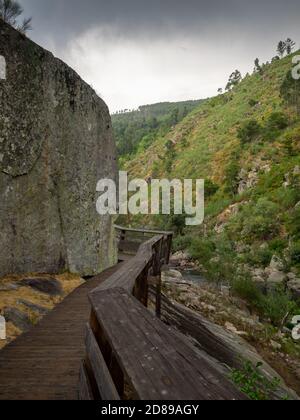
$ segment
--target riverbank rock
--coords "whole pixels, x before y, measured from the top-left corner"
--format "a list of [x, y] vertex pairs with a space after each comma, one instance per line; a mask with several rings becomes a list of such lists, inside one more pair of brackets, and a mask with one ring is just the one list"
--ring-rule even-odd
[[274, 255], [272, 258], [272, 259], [269, 266], [270, 269], [276, 271], [283, 271], [284, 269], [284, 262], [278, 257]]
[[50, 310], [49, 309], [33, 303], [23, 299], [21, 299], [17, 301], [17, 304], [20, 305], [24, 306], [26, 308], [31, 310], [39, 315], [44, 316], [50, 312]]
[[51, 296], [62, 296], [63, 294], [63, 290], [61, 284], [58, 280], [51, 278], [34, 278], [32, 279], [25, 279], [20, 281], [19, 284], [23, 285], [24, 286], [28, 286], [37, 291]]
[[283, 286], [286, 282], [287, 278], [285, 273], [277, 270], [270, 270], [266, 273], [268, 273], [267, 284], [268, 287], [273, 288], [271, 287]]
[[[182, 305], [177, 302], [171, 301], [164, 294], [162, 297], [162, 319], [167, 325], [177, 329], [181, 334], [185, 334], [191, 345], [212, 363], [220, 372], [228, 377], [232, 369], [244, 370], [245, 361], [250, 362], [254, 366], [261, 363], [260, 372], [270, 381], [274, 381], [274, 377], [280, 379], [280, 384], [276, 390], [272, 393], [271, 399], [280, 400], [287, 396], [291, 399], [299, 400], [299, 397], [291, 389], [287, 387], [284, 381], [280, 376], [263, 358], [254, 347], [245, 341], [248, 337], [248, 333], [244, 332], [228, 321], [227, 328], [217, 325], [209, 319], [201, 314]], [[211, 311], [211, 317], [216, 317], [215, 313]]]
[[226, 330], [230, 332], [239, 336], [247, 336], [248, 334], [244, 331], [239, 331], [232, 323], [226, 322], [225, 325]]
[[19, 290], [17, 289], [21, 286], [14, 283], [7, 283], [9, 284], [1, 285], [0, 283], [0, 293], [1, 291], [3, 292], [12, 291]]
[[184, 283], [184, 281], [182, 273], [177, 270], [173, 269], [169, 269], [171, 270], [166, 270], [162, 271], [162, 281], [165, 282], [180, 282]]
[[4, 317], [6, 320], [6, 322], [10, 322], [16, 326], [17, 328], [23, 332], [29, 331], [29, 330], [32, 326], [32, 324], [27, 314], [24, 313], [17, 309], [18, 308], [7, 307], [4, 311]]
[[187, 251], [178, 251], [171, 256], [170, 261], [170, 265], [173, 267], [183, 269], [197, 269], [198, 267], [196, 263], [192, 260]]
[[116, 150], [109, 111], [106, 105], [93, 89], [82, 80], [77, 73], [47, 51], [37, 45], [0, 19], [0, 55], [6, 60], [6, 79], [0, 81], [0, 235], [1, 239], [0, 258], [0, 276], [8, 274], [73, 272], [87, 277], [97, 274], [117, 262], [112, 216], [100, 216], [96, 210], [96, 202], [99, 195], [96, 191], [97, 182], [104, 178], [117, 179]]

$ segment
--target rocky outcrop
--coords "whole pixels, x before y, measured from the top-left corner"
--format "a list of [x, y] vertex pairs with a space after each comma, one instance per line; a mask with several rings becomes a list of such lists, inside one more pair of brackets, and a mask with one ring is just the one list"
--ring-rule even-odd
[[61, 284], [58, 280], [50, 278], [35, 278], [31, 279], [25, 279], [20, 281], [20, 284], [24, 286], [28, 286], [37, 291], [51, 296], [62, 296], [63, 294], [63, 290]]
[[255, 187], [259, 181], [259, 177], [260, 173], [266, 173], [270, 172], [270, 166], [268, 163], [264, 162], [259, 159], [257, 159], [252, 163], [252, 167], [250, 171], [245, 170], [247, 169], [242, 168], [239, 175], [239, 180], [238, 193], [241, 194], [251, 188]]
[[287, 285], [288, 290], [292, 293], [293, 297], [298, 300], [300, 299], [300, 278], [296, 278], [298, 277], [293, 273], [289, 273], [287, 276], [288, 280]]
[[[207, 357], [227, 377], [232, 369], [244, 370], [244, 362], [250, 362], [254, 366], [261, 363], [261, 372], [268, 380], [272, 381], [278, 377], [280, 384], [271, 399], [280, 399], [288, 397], [292, 399], [298, 399], [297, 395], [286, 386], [284, 379], [280, 377], [279, 372], [285, 372], [289, 370], [294, 373], [300, 366], [297, 357], [293, 358], [284, 353], [283, 347], [289, 343], [291, 333], [274, 332], [270, 338], [266, 338], [269, 327], [262, 322], [257, 315], [249, 311], [248, 307], [244, 301], [229, 294], [210, 284], [202, 285], [197, 285], [186, 282], [178, 281], [181, 274], [172, 270], [162, 276], [163, 283], [162, 308], [161, 318], [170, 326], [177, 328], [180, 332], [186, 335], [193, 345]], [[273, 368], [267, 361], [273, 362], [273, 356], [275, 361]], [[291, 384], [289, 375], [284, 376]], [[298, 378], [295, 382], [298, 389]]]
[[7, 322], [10, 322], [14, 324], [17, 328], [23, 332], [29, 331], [32, 327], [32, 324], [27, 314], [26, 314], [22, 312], [16, 308], [10, 307], [9, 307], [5, 309], [4, 313], [4, 317]]
[[116, 262], [111, 216], [99, 216], [96, 211], [96, 183], [103, 178], [116, 178], [116, 154], [108, 108], [92, 89], [69, 67], [7, 25], [0, 21], [0, 54], [6, 63], [6, 79], [0, 80], [0, 240], [0, 275], [11, 273], [44, 272], [53, 273], [66, 270], [83, 275], [94, 275]]

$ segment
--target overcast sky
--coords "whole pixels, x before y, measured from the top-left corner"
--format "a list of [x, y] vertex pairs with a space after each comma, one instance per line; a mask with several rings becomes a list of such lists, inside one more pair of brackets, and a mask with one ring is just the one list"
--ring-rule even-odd
[[28, 35], [35, 41], [51, 51], [75, 69], [87, 82], [91, 84], [106, 102], [112, 112], [121, 109], [136, 108], [140, 105], [164, 101], [175, 101], [202, 98], [215, 95], [219, 87], [224, 87], [230, 73], [237, 68], [244, 73], [253, 69], [255, 57], [259, 57], [263, 61], [270, 60], [275, 53], [277, 42], [292, 36], [299, 48], [300, 36], [300, 0], [180, 0], [19, 0], [25, 10], [25, 14], [33, 17], [33, 31]]

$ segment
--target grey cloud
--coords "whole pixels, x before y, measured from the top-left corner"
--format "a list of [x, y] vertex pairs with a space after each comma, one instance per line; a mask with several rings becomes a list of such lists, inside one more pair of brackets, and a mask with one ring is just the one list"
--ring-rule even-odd
[[180, 100], [205, 97], [215, 95], [219, 86], [225, 86], [229, 74], [238, 67], [244, 74], [253, 70], [254, 59], [258, 57], [263, 61], [269, 60], [275, 54], [276, 44], [280, 39], [291, 37], [299, 44], [300, 38], [300, 0], [113, 0], [19, 0], [25, 9], [25, 15], [32, 15], [34, 29], [30, 35], [32, 39], [53, 52], [74, 68], [83, 78], [100, 92], [112, 110], [123, 108], [132, 108], [142, 104], [170, 100]]
[[266, 27], [274, 26], [274, 30], [280, 29], [280, 25], [285, 26], [289, 21], [291, 25], [300, 19], [300, 0], [254, 0], [250, 1], [240, 0], [212, 0], [208, 1], [198, 0], [153, 0], [149, 1], [141, 0], [43, 0], [20, 0], [27, 14], [33, 15], [35, 32], [32, 37], [43, 39], [50, 37], [58, 42], [66, 42], [71, 38], [89, 29], [105, 25], [115, 27], [123, 37], [138, 36], [148, 36], [157, 37], [178, 32], [189, 33], [200, 33], [204, 30], [216, 30], [219, 24], [228, 32], [238, 25], [241, 32], [254, 30], [263, 31]]

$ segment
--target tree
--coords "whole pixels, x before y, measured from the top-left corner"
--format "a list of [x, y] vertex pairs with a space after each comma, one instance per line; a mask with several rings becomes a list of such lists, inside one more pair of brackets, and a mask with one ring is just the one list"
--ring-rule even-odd
[[289, 56], [292, 52], [296, 44], [292, 39], [288, 38], [285, 43], [286, 47], [286, 51]]
[[263, 72], [262, 68], [260, 64], [260, 62], [258, 58], [256, 58], [255, 63], [255, 67], [254, 71], [257, 73], [262, 74]]
[[286, 43], [284, 41], [280, 41], [278, 44], [277, 48], [277, 52], [281, 59], [284, 55], [286, 50]]
[[14, 0], [0, 0], [0, 17], [5, 22], [12, 26], [22, 33], [24, 34], [31, 29], [31, 24], [32, 18], [25, 18], [21, 24], [18, 23], [18, 19], [22, 14], [24, 10], [18, 2]]
[[273, 57], [271, 62], [273, 63], [281, 59], [280, 58], [277, 54], [275, 57]]
[[300, 116], [300, 79], [298, 80], [294, 79], [292, 75], [292, 72], [289, 70], [281, 86], [280, 91], [281, 96], [289, 105], [294, 106], [295, 106], [296, 110]]
[[236, 70], [230, 75], [229, 80], [227, 84], [226, 89], [228, 91], [230, 90], [241, 82], [242, 78], [242, 76], [239, 70]]
[[244, 144], [252, 142], [252, 141], [257, 139], [261, 133], [262, 130], [260, 125], [259, 124], [256, 120], [252, 120], [245, 122], [238, 130], [238, 137], [242, 144]]
[[222, 94], [223, 93], [223, 89], [221, 88], [219, 88], [218, 91], [219, 94]]

